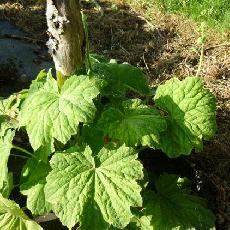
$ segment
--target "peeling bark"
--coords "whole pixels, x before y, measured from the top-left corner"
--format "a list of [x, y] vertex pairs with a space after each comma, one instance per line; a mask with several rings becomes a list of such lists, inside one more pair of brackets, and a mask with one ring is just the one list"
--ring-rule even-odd
[[85, 68], [84, 64], [85, 52], [85, 38], [83, 26], [79, 0], [47, 0], [47, 9], [46, 14], [48, 29], [49, 41], [46, 43], [52, 56], [55, 64], [56, 71], [60, 73], [64, 76], [69, 76]]

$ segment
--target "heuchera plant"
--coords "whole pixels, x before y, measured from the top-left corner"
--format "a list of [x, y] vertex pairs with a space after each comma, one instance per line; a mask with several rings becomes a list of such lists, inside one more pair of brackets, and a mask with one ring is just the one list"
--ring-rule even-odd
[[[21, 193], [27, 197], [27, 207], [34, 217], [50, 212], [54, 212], [61, 222], [70, 229], [77, 225], [81, 229], [93, 229], [97, 230], [112, 229], [152, 229], [156, 230], [185, 229], [213, 229], [215, 218], [211, 211], [207, 209], [205, 201], [192, 193], [187, 179], [174, 175], [164, 174], [154, 178], [144, 174], [142, 162], [138, 159], [138, 150], [145, 148], [159, 149], [171, 158], [190, 154], [192, 150], [198, 151], [202, 150], [202, 139], [209, 140], [216, 132], [215, 111], [215, 98], [209, 90], [204, 88], [202, 81], [199, 77], [189, 77], [181, 81], [176, 78], [172, 78], [161, 85], [154, 91], [149, 86], [145, 75], [138, 69], [128, 64], [118, 64], [115, 60], [108, 61], [93, 55], [90, 57], [91, 67], [87, 74], [68, 77], [61, 89], [50, 72], [41, 71], [36, 79], [32, 83], [29, 89], [0, 100], [0, 152], [1, 156], [0, 167], [0, 229], [5, 230], [25, 229], [32, 230], [42, 229], [37, 223], [29, 219], [15, 202], [9, 199], [13, 186], [19, 186]], [[8, 170], [7, 163], [13, 147], [28, 157], [21, 174], [20, 185], [14, 185], [13, 176]], [[28, 135], [31, 148], [27, 148], [13, 144], [14, 136], [19, 130], [22, 135]], [[148, 186], [148, 181], [154, 181], [154, 188]]]

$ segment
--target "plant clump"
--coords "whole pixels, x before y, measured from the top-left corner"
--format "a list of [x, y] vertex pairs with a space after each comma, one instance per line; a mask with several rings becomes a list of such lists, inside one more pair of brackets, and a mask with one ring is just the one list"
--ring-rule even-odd
[[[70, 76], [59, 89], [57, 81], [50, 72], [41, 71], [29, 88], [0, 101], [0, 143], [1, 155], [5, 159], [0, 162], [0, 188], [1, 192], [0, 205], [1, 215], [0, 226], [4, 226], [7, 217], [8, 222], [7, 229], [15, 229], [16, 224], [24, 229], [42, 229], [36, 223], [29, 219], [9, 197], [14, 186], [12, 173], [8, 171], [7, 165], [11, 150], [15, 148], [22, 151], [28, 158], [21, 173], [20, 188], [21, 193], [27, 196], [27, 207], [33, 216], [37, 216], [53, 211], [63, 224], [70, 229], [77, 225], [82, 229], [210, 229], [214, 227], [215, 217], [207, 207], [206, 202], [192, 193], [188, 180], [177, 175], [163, 174], [159, 176], [151, 176], [144, 168], [138, 157], [138, 153], [145, 148], [159, 149], [170, 158], [191, 154], [193, 150], [202, 151], [202, 140], [209, 140], [216, 133], [215, 106], [215, 98], [210, 91], [203, 86], [202, 80], [198, 77], [189, 77], [181, 81], [176, 78], [167, 81], [156, 89], [150, 88], [146, 77], [140, 70], [126, 63], [119, 64], [114, 60], [107, 60], [91, 54], [89, 58], [90, 67], [85, 74]], [[13, 144], [14, 135], [19, 130], [27, 134], [33, 151], [29, 151]], [[154, 186], [149, 186], [150, 181]]]

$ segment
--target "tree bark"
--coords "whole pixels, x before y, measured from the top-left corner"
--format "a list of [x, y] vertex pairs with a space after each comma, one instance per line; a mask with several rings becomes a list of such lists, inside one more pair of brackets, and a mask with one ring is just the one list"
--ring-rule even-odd
[[[85, 37], [79, 0], [47, 0], [47, 9], [46, 14], [48, 29], [49, 40], [47, 43], [48, 47], [53, 59], [57, 73], [57, 78], [64, 78], [74, 74], [85, 68]], [[63, 81], [66, 79], [62, 79]]]

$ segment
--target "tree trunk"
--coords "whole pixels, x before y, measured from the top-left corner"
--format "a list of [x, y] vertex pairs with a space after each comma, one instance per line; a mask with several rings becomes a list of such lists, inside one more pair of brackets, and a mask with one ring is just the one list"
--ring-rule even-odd
[[57, 77], [60, 84], [62, 85], [66, 77], [67, 77], [85, 68], [85, 37], [79, 0], [47, 0], [47, 9], [46, 14], [48, 29], [49, 40], [47, 43], [48, 47], [53, 59], [57, 73]]

